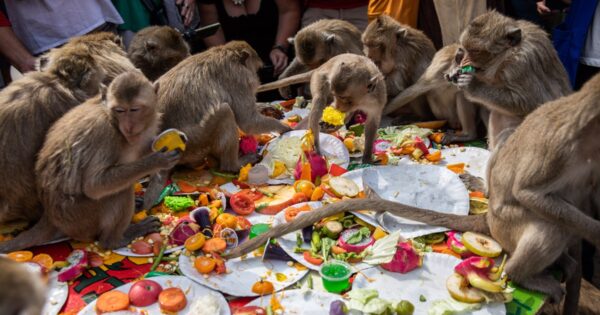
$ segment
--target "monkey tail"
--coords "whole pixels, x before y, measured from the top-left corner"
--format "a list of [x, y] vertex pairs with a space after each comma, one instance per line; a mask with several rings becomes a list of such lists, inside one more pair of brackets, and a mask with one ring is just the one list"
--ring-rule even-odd
[[295, 75], [262, 85], [258, 87], [257, 93], [266, 91], [273, 90], [283, 87], [301, 83], [309, 82], [311, 77], [314, 70], [312, 70], [307, 72]]
[[420, 79], [414, 84], [409, 87], [393, 98], [386, 106], [383, 113], [385, 115], [389, 114], [406, 105], [420, 96], [444, 85], [444, 83], [436, 83], [438, 84], [431, 83], [429, 84], [422, 79]]
[[19, 234], [16, 238], [6, 241], [0, 243], [0, 253], [5, 253], [40, 245], [51, 241], [59, 239], [62, 235], [56, 227], [50, 223], [46, 215], [43, 215], [41, 219], [31, 228]]
[[355, 199], [337, 202], [309, 212], [302, 215], [291, 222], [273, 227], [267, 232], [245, 242], [226, 255], [227, 258], [233, 258], [241, 256], [250, 252], [266, 243], [268, 239], [278, 237], [309, 226], [322, 219], [346, 211], [355, 211], [367, 209], [379, 212], [386, 211], [404, 218], [424, 223], [435, 226], [440, 226], [459, 231], [474, 231], [489, 234], [489, 229], [486, 219], [486, 215], [460, 216], [462, 215], [445, 214], [434, 211], [414, 207], [390, 201], [378, 199]]

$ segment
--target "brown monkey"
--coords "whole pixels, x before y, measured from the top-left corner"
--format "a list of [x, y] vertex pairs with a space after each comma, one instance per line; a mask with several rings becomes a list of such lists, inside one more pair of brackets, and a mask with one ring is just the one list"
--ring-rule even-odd
[[[401, 24], [387, 15], [381, 15], [369, 24], [362, 36], [362, 40], [366, 54], [379, 68], [385, 77], [386, 86], [388, 95], [388, 101], [418, 80], [430, 63], [436, 51], [432, 42], [424, 33], [409, 26]], [[429, 119], [431, 114], [423, 98], [417, 98], [410, 104], [408, 109], [420, 119]], [[407, 113], [400, 111], [393, 114], [397, 115]]]
[[[295, 57], [290, 64], [278, 78], [281, 79], [309, 71], [318, 67], [334, 56], [345, 53], [363, 54], [363, 46], [361, 40], [361, 32], [352, 24], [344, 20], [332, 19], [322, 19], [306, 26], [297, 33], [293, 40], [295, 51]], [[284, 87], [279, 89], [281, 96], [285, 98], [290, 98], [290, 87]]]
[[372, 149], [386, 99], [386, 89], [382, 74], [371, 60], [364, 56], [353, 54], [342, 54], [333, 57], [318, 68], [307, 73], [301, 74], [261, 86], [258, 91], [264, 91], [292, 84], [310, 81], [311, 93], [313, 97], [313, 105], [308, 119], [309, 127], [313, 133], [317, 151], [319, 151], [319, 123], [324, 109], [332, 100], [334, 107], [350, 116], [354, 111], [361, 110], [367, 114], [365, 133], [365, 151], [363, 157], [363, 163], [372, 163]]
[[[281, 133], [291, 130], [290, 127], [273, 118], [264, 116], [258, 113], [255, 94], [260, 83], [257, 72], [262, 66], [262, 61], [256, 52], [245, 42], [233, 41], [189, 57], [170, 70], [159, 79], [160, 87], [158, 93], [159, 107], [162, 114], [162, 129], [175, 128], [180, 130], [188, 136], [188, 142], [179, 164], [193, 167], [203, 164], [205, 159], [212, 156], [219, 160], [221, 170], [236, 172], [248, 161], [238, 159], [239, 139], [238, 127], [246, 134], [259, 134], [273, 131]], [[149, 208], [158, 196], [168, 172], [164, 171], [152, 178], [145, 194], [145, 207]], [[250, 156], [254, 161], [257, 156]]]
[[143, 72], [149, 80], [153, 81], [157, 79], [181, 61], [190, 55], [190, 49], [180, 32], [173, 28], [168, 26], [151, 26], [143, 29], [136, 33], [132, 40], [128, 49], [128, 55], [133, 64]]
[[34, 165], [37, 153], [43, 144], [46, 133], [52, 124], [65, 113], [88, 98], [98, 93], [104, 74], [98, 67], [93, 58], [76, 47], [72, 49], [65, 48], [62, 53], [45, 72], [32, 72], [13, 82], [0, 92], [0, 155], [0, 176], [6, 180], [0, 181], [0, 224], [15, 220], [37, 221], [41, 215], [41, 210], [35, 187]]
[[47, 290], [39, 275], [29, 270], [25, 265], [0, 256], [0, 284], [3, 284], [0, 288], [0, 314], [38, 315], [42, 313], [46, 298]]
[[496, 138], [502, 130], [519, 125], [525, 116], [544, 103], [571, 93], [568, 77], [546, 32], [535, 24], [522, 20], [515, 20], [492, 11], [475, 18], [461, 34], [460, 41], [463, 49], [459, 49], [456, 59], [462, 61], [461, 66], [469, 64], [476, 69], [473, 73], [463, 73], [459, 67], [449, 76], [456, 79], [458, 87], [464, 90], [468, 99], [481, 104], [491, 111], [489, 121], [489, 140], [491, 149], [496, 146]]
[[460, 62], [454, 59], [459, 48], [459, 44], [451, 44], [439, 50], [434, 56], [430, 65], [416, 83], [412, 85], [390, 100], [384, 111], [384, 114], [389, 114], [408, 104], [415, 99], [421, 96], [425, 95], [431, 110], [436, 119], [447, 120], [450, 128], [461, 131], [460, 135], [449, 131], [444, 135], [443, 143], [471, 141], [477, 138], [477, 120], [478, 106], [465, 98], [464, 93], [448, 81], [446, 77], [448, 73], [457, 67]]
[[118, 75], [125, 72], [136, 70], [135, 66], [132, 64], [123, 48], [121, 39], [118, 35], [108, 32], [98, 32], [76, 37], [73, 38], [62, 47], [53, 49], [39, 58], [39, 68], [43, 71], [49, 67], [62, 53], [65, 49], [81, 49], [81, 53], [86, 53], [93, 57], [95, 61], [106, 74], [104, 83], [108, 84]]
[[135, 224], [129, 224], [134, 213], [134, 196], [133, 185], [138, 179], [163, 169], [171, 168], [178, 162], [180, 155], [179, 151], [149, 153], [150, 145], [158, 130], [160, 116], [157, 110], [155, 89], [140, 71], [118, 75], [105, 92], [68, 112], [53, 125], [49, 132], [36, 164], [37, 185], [44, 212], [38, 223], [12, 240], [0, 243], [0, 253], [37, 245], [64, 234], [75, 240], [87, 242], [98, 241], [103, 248], [110, 249], [125, 246], [135, 238], [156, 230], [160, 224], [154, 216]]
[[483, 215], [467, 216], [450, 215], [408, 206], [389, 201], [373, 199], [342, 201], [308, 213], [290, 223], [276, 227], [233, 250], [229, 257], [236, 257], [264, 244], [268, 238], [277, 237], [311, 224], [322, 218], [344, 211], [371, 209], [378, 211], [387, 211], [402, 217], [436, 226], [441, 226], [461, 231], [474, 231], [490, 234], [510, 255], [505, 271], [513, 281], [528, 289], [546, 293], [555, 302], [559, 302], [563, 293], [560, 283], [546, 271], [554, 262], [562, 266], [567, 276], [567, 295], [564, 314], [576, 314], [580, 274], [576, 253], [570, 255], [566, 251], [583, 238], [598, 246], [600, 242], [600, 222], [590, 216], [595, 211], [589, 202], [600, 194], [598, 187], [594, 185], [600, 178], [600, 164], [595, 160], [600, 153], [600, 144], [595, 138], [600, 130], [600, 75], [596, 75], [578, 92], [543, 105], [526, 117], [522, 124], [500, 145], [489, 163], [489, 212]]

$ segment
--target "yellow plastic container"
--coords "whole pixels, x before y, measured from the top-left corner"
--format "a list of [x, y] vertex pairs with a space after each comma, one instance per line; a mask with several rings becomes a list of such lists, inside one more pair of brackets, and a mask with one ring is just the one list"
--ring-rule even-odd
[[182, 151], [185, 151], [187, 139], [187, 136], [182, 132], [176, 129], [167, 129], [157, 136], [153, 142], [152, 147], [153, 151], [159, 151], [166, 146], [168, 152], [170, 151], [178, 149]]

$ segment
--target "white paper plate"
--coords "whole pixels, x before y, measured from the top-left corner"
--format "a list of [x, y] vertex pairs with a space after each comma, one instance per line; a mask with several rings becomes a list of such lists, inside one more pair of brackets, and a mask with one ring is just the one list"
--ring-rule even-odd
[[[432, 253], [429, 253], [424, 256], [423, 266], [406, 274], [396, 273], [390, 272], [380, 268], [374, 268], [366, 270], [357, 275], [353, 283], [353, 288], [365, 288], [378, 290], [380, 298], [395, 302], [402, 300], [409, 300], [415, 307], [414, 315], [427, 315], [429, 309], [434, 301], [439, 300], [443, 300], [451, 298], [446, 288], [446, 281], [449, 276], [454, 273], [454, 268], [461, 260], [449, 255]], [[507, 313], [504, 304], [500, 303], [486, 304], [482, 309], [470, 313], [476, 315], [503, 315]], [[424, 303], [420, 301], [421, 294], [427, 299]]]
[[[262, 261], [262, 257], [256, 257], [251, 252], [244, 260], [237, 258], [226, 261], [226, 269], [232, 272], [219, 275], [212, 273], [206, 278], [201, 274], [196, 271], [190, 258], [184, 255], [180, 255], [179, 264], [181, 272], [187, 277], [198, 283], [213, 289], [230, 295], [242, 297], [259, 296], [251, 291], [252, 286], [263, 277], [268, 281], [272, 282], [276, 291], [281, 290], [293, 284], [303, 278], [309, 270], [304, 270], [300, 271], [293, 267], [288, 266], [286, 261], [272, 260]], [[284, 281], [279, 281], [275, 278], [277, 273], [283, 274], [288, 278]]]
[[[399, 165], [397, 166], [384, 166], [367, 168], [363, 173], [363, 186], [369, 186], [380, 198], [401, 203], [412, 206], [444, 213], [460, 215], [469, 215], [469, 197], [468, 192], [458, 175], [445, 168], [429, 165]], [[400, 230], [403, 237], [412, 238], [433, 233], [447, 231], [448, 229], [440, 227], [433, 227], [417, 222], [405, 219], [385, 212], [380, 212], [377, 220], [387, 232]]]
[[67, 299], [69, 294], [68, 285], [66, 282], [60, 282], [57, 280], [58, 272], [54, 271], [49, 274], [48, 285], [48, 292], [46, 302], [43, 309], [42, 314], [45, 315], [55, 315], [59, 313]]
[[310, 114], [310, 110], [306, 108], [295, 108], [286, 113], [285, 111], [284, 116], [286, 118], [288, 118], [295, 115], [299, 115], [302, 119], [306, 118]]
[[[298, 289], [294, 290], [290, 290], [275, 294], [284, 309], [284, 314], [288, 315], [298, 315], [329, 314], [330, 304], [335, 301], [342, 300], [342, 296], [326, 292], [307, 289]], [[265, 308], [269, 306], [271, 295], [260, 297], [248, 303], [247, 306], [257, 306]]]
[[479, 177], [486, 180], [487, 165], [491, 154], [491, 152], [485, 149], [473, 147], [462, 147], [460, 148], [451, 148], [442, 150], [442, 156], [443, 158], [439, 165], [444, 167], [449, 164], [461, 163], [465, 163], [465, 170], [472, 175]]
[[[286, 253], [292, 257], [297, 261], [308, 268], [316, 271], [320, 270], [320, 266], [316, 266], [310, 263], [305, 260], [302, 254], [298, 253], [294, 253], [294, 248], [296, 245], [296, 233], [302, 231], [295, 231], [285, 235], [277, 239], [278, 243]], [[285, 219], [285, 215], [284, 210], [276, 215], [274, 221], [273, 226], [280, 225], [286, 223]], [[372, 268], [374, 266], [364, 263], [359, 263], [357, 264], [351, 264], [353, 267], [353, 272], [363, 270], [368, 268]], [[319, 202], [309, 202], [308, 204], [314, 209], [319, 208], [322, 204]], [[291, 207], [298, 207], [303, 205], [307, 203], [300, 203]], [[302, 216], [302, 213], [298, 214]], [[377, 226], [376, 222], [374, 226]], [[306, 243], [304, 246], [308, 246]]]
[[[227, 302], [221, 293], [219, 293], [197, 284], [187, 278], [179, 276], [159, 276], [157, 277], [148, 278], [148, 280], [152, 280], [160, 284], [165, 289], [171, 287], [179, 287], [185, 292], [190, 288], [186, 295], [187, 300], [187, 304], [186, 308], [178, 313], [180, 315], [195, 315], [191, 313], [191, 307], [195, 300], [196, 300], [207, 294], [213, 295], [219, 302], [220, 310], [219, 315], [227, 315], [231, 314], [228, 303]], [[96, 300], [95, 300], [79, 312], [79, 315], [95, 315], [97, 314], [95, 310]], [[149, 314], [162, 314], [162, 313], [157, 302], [147, 307], [139, 308], [136, 307], [137, 310], [147, 310]], [[135, 282], [131, 282], [120, 287], [113, 289], [122, 292], [127, 293], [133, 284]], [[138, 314], [139, 313], [123, 312], [118, 312], [118, 314]], [[110, 314], [117, 314], [116, 312]]]
[[[154, 257], [154, 254], [139, 254], [133, 253], [131, 249], [127, 247], [117, 249], [113, 250], [114, 253], [122, 256], [133, 257]], [[183, 250], [184, 246], [182, 245], [170, 249], [166, 249], [164, 253], [165, 254], [170, 254], [175, 252], [178, 250]]]
[[[365, 168], [361, 168], [363, 169], [358, 169], [347, 172], [340, 176], [352, 180], [358, 186], [360, 191], [364, 190], [362, 178]], [[356, 211], [351, 212], [364, 221], [374, 226], [378, 226], [380, 225], [377, 221], [376, 216], [376, 212], [370, 211], [362, 211], [360, 212]], [[377, 165], [372, 167], [378, 167]], [[328, 195], [325, 196], [328, 197]]]

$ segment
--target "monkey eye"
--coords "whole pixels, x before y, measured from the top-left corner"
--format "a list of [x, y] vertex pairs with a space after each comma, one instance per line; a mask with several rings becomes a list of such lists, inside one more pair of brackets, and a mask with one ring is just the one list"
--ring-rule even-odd
[[130, 110], [131, 112], [135, 112], [139, 111], [139, 108], [131, 108]]
[[114, 111], [118, 113], [125, 113], [126, 111], [125, 109], [121, 108], [115, 108]]

